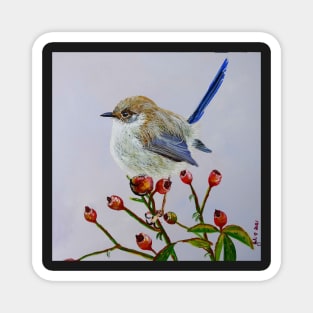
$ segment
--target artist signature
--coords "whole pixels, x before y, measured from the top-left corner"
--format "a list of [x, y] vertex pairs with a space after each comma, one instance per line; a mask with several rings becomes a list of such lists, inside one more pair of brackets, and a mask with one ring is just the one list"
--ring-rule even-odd
[[253, 231], [254, 229], [253, 235], [254, 237], [252, 239], [253, 244], [258, 245], [256, 246], [261, 246], [261, 242], [258, 241], [258, 237], [259, 221], [257, 220], [255, 220], [254, 226]]

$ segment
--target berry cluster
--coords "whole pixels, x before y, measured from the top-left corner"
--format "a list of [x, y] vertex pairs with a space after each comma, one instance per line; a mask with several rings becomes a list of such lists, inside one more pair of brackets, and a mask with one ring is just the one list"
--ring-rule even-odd
[[[197, 248], [204, 250], [204, 255], [209, 257], [211, 261], [217, 261], [221, 260], [221, 253], [223, 250], [223, 261], [232, 261], [236, 260], [236, 249], [233, 243], [232, 238], [236, 239], [253, 249], [253, 244], [251, 239], [247, 232], [241, 227], [237, 225], [227, 225], [227, 216], [225, 212], [219, 209], [213, 211], [213, 224], [207, 223], [204, 219], [203, 212], [212, 188], [218, 186], [222, 180], [222, 174], [217, 170], [212, 170], [208, 177], [208, 187], [203, 199], [201, 205], [197, 194], [193, 186], [193, 176], [191, 172], [187, 170], [183, 170], [180, 174], [180, 178], [182, 182], [190, 187], [191, 195], [189, 198], [194, 200], [195, 212], [191, 215], [197, 223], [192, 226], [183, 225], [179, 220], [177, 214], [173, 211], [166, 211], [166, 199], [168, 194], [171, 190], [172, 182], [169, 178], [163, 178], [159, 180], [154, 184], [153, 178], [146, 175], [140, 175], [129, 178], [129, 185], [131, 190], [136, 197], [131, 197], [130, 199], [145, 206], [146, 210], [143, 214], [143, 216], [139, 216], [125, 206], [123, 199], [117, 195], [106, 196], [108, 208], [117, 211], [124, 211], [131, 217], [151, 232], [156, 232], [156, 238], [164, 241], [164, 246], [161, 250], [157, 251], [153, 248], [153, 241], [150, 235], [145, 232], [141, 232], [135, 235], [134, 240], [140, 250], [130, 248], [122, 245], [112, 236], [110, 232], [97, 221], [97, 213], [95, 209], [85, 206], [84, 216], [87, 222], [96, 224], [111, 241], [114, 244], [110, 247], [105, 249], [100, 253], [108, 253], [116, 249], [137, 255], [148, 260], [155, 261], [167, 261], [169, 257], [176, 262], [178, 259], [175, 249], [175, 245], [188, 243]], [[162, 221], [169, 225], [175, 225], [184, 229], [192, 236], [190, 238], [173, 241], [168, 235]], [[99, 253], [99, 251], [93, 253], [89, 253], [77, 259], [69, 258], [65, 260], [72, 262], [80, 261], [86, 258]], [[215, 245], [209, 239], [210, 233], [217, 233], [218, 235]], [[159, 208], [156, 203], [156, 193], [163, 197]]]

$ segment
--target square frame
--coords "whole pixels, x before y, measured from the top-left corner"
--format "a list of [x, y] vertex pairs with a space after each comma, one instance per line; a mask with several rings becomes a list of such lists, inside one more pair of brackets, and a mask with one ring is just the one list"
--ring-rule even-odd
[[[49, 33], [38, 38], [33, 47], [33, 208], [33, 265], [35, 270], [41, 277], [51, 280], [107, 280], [111, 281], [122, 280], [171, 280], [198, 281], [239, 280], [262, 280], [270, 278], [278, 271], [280, 264], [280, 197], [281, 193], [280, 178], [280, 145], [280, 49], [276, 39], [265, 33]], [[121, 51], [128, 52], [192, 52], [196, 51], [235, 52], [261, 52], [261, 126], [262, 130], [261, 145], [261, 155], [262, 177], [261, 181], [262, 207], [261, 213], [262, 225], [261, 239], [262, 243], [261, 261], [219, 262], [211, 262], [207, 270], [203, 261], [155, 262], [101, 262], [97, 261], [79, 262], [52, 261], [52, 121], [52, 53], [57, 51], [68, 52], [88, 52], [92, 51], [113, 52]]]

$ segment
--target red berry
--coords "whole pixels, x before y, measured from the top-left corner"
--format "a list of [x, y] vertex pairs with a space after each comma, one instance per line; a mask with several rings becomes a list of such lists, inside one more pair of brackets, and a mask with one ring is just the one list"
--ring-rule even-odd
[[85, 210], [84, 215], [85, 219], [89, 222], [95, 223], [97, 218], [97, 212], [93, 209], [87, 206], [85, 206]]
[[183, 183], [190, 185], [192, 183], [193, 177], [191, 172], [187, 170], [184, 170], [180, 172], [180, 178]]
[[114, 210], [121, 210], [125, 209], [123, 202], [123, 201], [119, 196], [113, 195], [111, 197], [107, 197], [108, 204], [107, 202], [108, 207]]
[[152, 248], [152, 239], [147, 234], [141, 233], [137, 235], [136, 236], [136, 242], [140, 249], [141, 248], [143, 250], [151, 250]]
[[148, 194], [153, 190], [153, 181], [152, 177], [145, 175], [141, 175], [137, 176], [134, 176], [134, 177], [130, 179], [130, 187], [134, 194], [141, 196]]
[[214, 221], [215, 225], [221, 228], [225, 225], [226, 225], [227, 221], [227, 216], [224, 212], [219, 210], [215, 210], [214, 215]]
[[210, 174], [208, 180], [209, 186], [212, 187], [216, 186], [220, 184], [222, 178], [222, 174], [217, 170], [213, 170]]
[[156, 184], [155, 191], [161, 194], [165, 194], [170, 191], [172, 182], [171, 183], [170, 179], [160, 179]]

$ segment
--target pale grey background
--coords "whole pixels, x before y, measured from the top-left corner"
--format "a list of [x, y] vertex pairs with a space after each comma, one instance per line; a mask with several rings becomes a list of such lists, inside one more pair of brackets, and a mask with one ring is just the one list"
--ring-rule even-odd
[[[312, 150], [310, 146], [312, 129], [311, 80], [312, 71], [311, 52], [311, 4], [307, 1], [294, 2], [270, 1], [254, 2], [242, 0], [217, 2], [199, 1], [195, 3], [184, 1], [122, 1], [106, 2], [60, 1], [46, 2], [32, 0], [25, 2], [6, 2], [1, 5], [2, 18], [0, 19], [2, 44], [1, 57], [0, 129], [2, 147], [1, 160], [2, 219], [0, 228], [2, 257], [1, 262], [1, 285], [2, 291], [1, 312], [18, 312], [24, 310], [52, 312], [81, 310], [95, 311], [112, 305], [115, 309], [157, 312], [161, 310], [202, 310], [209, 307], [213, 311], [226, 312], [230, 310], [251, 313], [270, 311], [297, 310], [307, 311], [311, 306], [310, 278], [312, 273], [310, 246], [312, 212], [311, 205]], [[34, 272], [31, 265], [31, 47], [37, 37], [47, 31], [75, 31], [262, 31], [270, 33], [278, 39], [282, 47], [283, 151], [282, 167], [283, 171], [282, 265], [278, 274], [267, 282], [198, 283], [53, 283], [42, 280]]]
[[[151, 232], [122, 212], [116, 212], [107, 208], [106, 197], [116, 193], [123, 198], [126, 205], [144, 219], [145, 207], [129, 200], [132, 195], [124, 172], [115, 164], [109, 152], [112, 121], [99, 116], [102, 112], [112, 111], [117, 102], [126, 97], [136, 95], [148, 96], [161, 106], [188, 118], [200, 101], [225, 58], [230, 60], [224, 81], [199, 123], [199, 137], [213, 150], [213, 154], [195, 153], [194, 156], [200, 167], [189, 167], [194, 176], [194, 185], [201, 203], [208, 185], [208, 175], [214, 169], [218, 169], [223, 175], [222, 183], [212, 191], [204, 212], [205, 222], [213, 224], [213, 215], [215, 208], [224, 211], [228, 217], [228, 224], [237, 224], [244, 228], [253, 239], [255, 222], [261, 219], [260, 196], [260, 137], [260, 111], [261, 107], [260, 84], [260, 53], [92, 53], [57, 53], [53, 53], [53, 189], [53, 260], [63, 260], [69, 257], [77, 258], [85, 254], [110, 247], [114, 245], [98, 228], [85, 221], [83, 215], [85, 204], [92, 207], [98, 212], [98, 221], [124, 246], [138, 250], [134, 235], [144, 231], [152, 237], [154, 249], [158, 251], [166, 244], [155, 238], [156, 233]], [[173, 176], [173, 185], [167, 198], [166, 211], [175, 211], [180, 222], [188, 226], [198, 224], [191, 217], [195, 211], [193, 202], [188, 201], [190, 190], [177, 176]], [[179, 260], [206, 260], [204, 251], [185, 244], [177, 244], [176, 248]], [[237, 260], [260, 260], [260, 247], [255, 245], [254, 251], [234, 239], [237, 252]], [[139, 257], [120, 251], [114, 251], [109, 258], [104, 254], [91, 257], [86, 260], [144, 260]], [[161, 220], [172, 241], [193, 237], [180, 227], [168, 225]], [[213, 234], [208, 236], [215, 244], [218, 234]], [[155, 196], [159, 209], [161, 204], [161, 196]], [[261, 227], [256, 238], [261, 242]]]

